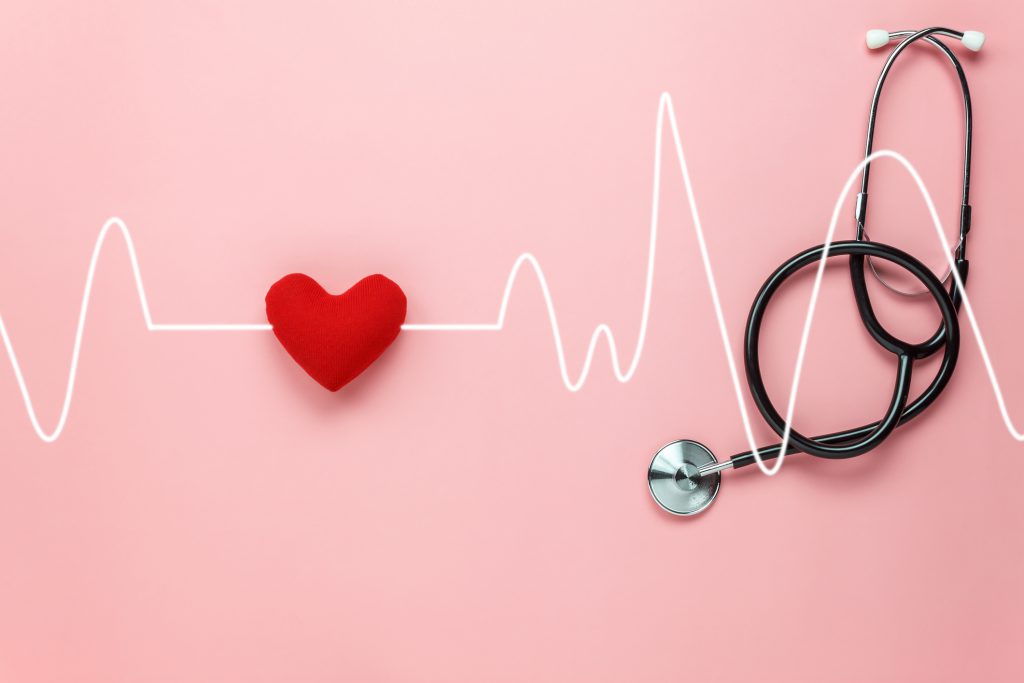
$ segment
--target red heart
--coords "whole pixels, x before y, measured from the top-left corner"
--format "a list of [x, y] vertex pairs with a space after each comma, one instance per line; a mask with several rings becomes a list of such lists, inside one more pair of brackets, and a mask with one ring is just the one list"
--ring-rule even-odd
[[309, 375], [330, 391], [337, 391], [369, 367], [398, 336], [406, 315], [406, 296], [397, 284], [380, 274], [365, 277], [341, 295], [331, 295], [313, 279], [303, 274], [291, 274], [282, 278], [271, 287], [266, 296], [267, 317], [277, 338], [292, 357]]

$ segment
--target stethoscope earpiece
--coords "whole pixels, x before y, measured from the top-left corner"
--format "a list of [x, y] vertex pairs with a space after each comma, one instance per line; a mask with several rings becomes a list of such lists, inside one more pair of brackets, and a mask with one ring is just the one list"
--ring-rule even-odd
[[890, 35], [888, 31], [881, 29], [871, 29], [866, 32], [866, 44], [869, 49], [878, 49], [887, 45], [890, 41]]
[[981, 51], [985, 41], [985, 34], [978, 31], [965, 31], [961, 40], [962, 44], [969, 49], [975, 52]]
[[[893, 37], [901, 37], [882, 29], [871, 29], [866, 32], [866, 44], [869, 49], [878, 49], [887, 46]], [[960, 39], [962, 44], [971, 51], [977, 52], [981, 50], [985, 42], [985, 33], [978, 31], [964, 31]], [[904, 34], [908, 32], [898, 32]]]

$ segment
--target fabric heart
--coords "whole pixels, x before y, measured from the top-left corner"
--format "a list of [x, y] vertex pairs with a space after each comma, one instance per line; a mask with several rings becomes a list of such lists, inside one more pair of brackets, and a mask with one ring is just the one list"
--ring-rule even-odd
[[360, 374], [376, 360], [397, 337], [406, 316], [407, 303], [405, 294], [397, 284], [380, 274], [368, 276], [340, 295], [331, 295], [313, 279], [303, 274], [291, 274], [282, 278], [271, 287], [266, 296], [267, 317], [277, 338], [295, 361], [314, 379], [330, 391], [337, 391]]

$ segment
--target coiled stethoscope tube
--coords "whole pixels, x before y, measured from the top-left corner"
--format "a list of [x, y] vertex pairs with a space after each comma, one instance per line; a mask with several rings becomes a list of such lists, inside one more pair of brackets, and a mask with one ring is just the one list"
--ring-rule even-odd
[[[958, 314], [963, 294], [948, 271], [941, 280], [916, 258], [890, 245], [869, 241], [865, 228], [870, 164], [865, 164], [855, 207], [856, 236], [854, 240], [832, 242], [827, 251], [827, 257], [848, 256], [855, 302], [863, 324], [876, 342], [896, 357], [896, 378], [890, 403], [882, 419], [863, 426], [809, 438], [791, 427], [786, 455], [799, 452], [836, 460], [861, 455], [879, 446], [896, 428], [918, 416], [936, 400], [951, 379], [958, 357], [960, 341]], [[693, 515], [706, 509], [717, 496], [722, 471], [748, 466], [757, 462], [753, 451], [737, 454], [719, 463], [711, 451], [696, 441], [678, 439], [657, 451], [648, 470], [648, 484], [655, 501], [664, 509], [676, 515]], [[982, 33], [936, 27], [915, 31], [868, 31], [868, 47], [878, 48], [895, 38], [903, 38], [888, 56], [877, 81], [869, 111], [865, 157], [871, 156], [880, 94], [889, 72], [897, 57], [911, 44], [921, 39], [939, 49], [949, 59], [959, 78], [964, 100], [965, 122], [964, 162], [959, 239], [952, 255], [961, 283], [966, 283], [969, 267], [966, 256], [967, 236], [971, 226], [971, 208], [969, 201], [973, 119], [969, 87], [960, 61], [938, 35], [959, 39], [970, 49], [977, 51], [985, 41]], [[935, 301], [943, 321], [929, 340], [917, 344], [904, 341], [887, 331], [874, 313], [865, 278], [866, 264], [876, 273], [871, 259], [885, 260], [905, 270], [924, 287], [920, 291], [898, 293], [909, 295], [928, 294]], [[769, 276], [753, 301], [746, 325], [744, 339], [744, 362], [747, 380], [754, 402], [765, 421], [782, 438], [787, 424], [769, 398], [762, 377], [759, 356], [760, 329], [771, 298], [787, 279], [810, 264], [820, 262], [826, 245], [819, 245], [791, 257]], [[942, 360], [930, 384], [913, 400], [908, 399], [914, 363], [933, 355], [943, 348]], [[780, 456], [781, 443], [758, 449], [762, 461]], [[943, 284], [949, 278], [948, 291]]]

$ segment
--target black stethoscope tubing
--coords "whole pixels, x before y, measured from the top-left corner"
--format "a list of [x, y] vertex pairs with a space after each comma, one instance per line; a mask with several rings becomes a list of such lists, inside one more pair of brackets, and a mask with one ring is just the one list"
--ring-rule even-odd
[[[951, 277], [948, 292], [936, 276], [917, 259], [891, 246], [866, 240], [865, 226], [870, 167], [869, 163], [864, 166], [855, 212], [857, 231], [855, 240], [832, 242], [827, 256], [848, 255], [854, 296], [862, 322], [875, 341], [897, 357], [896, 381], [890, 405], [882, 419], [859, 427], [809, 438], [790, 428], [787, 454], [803, 452], [819, 457], [837, 459], [860, 455], [878, 446], [899, 426], [919, 415], [935, 401], [950, 381], [958, 357], [960, 338], [957, 316], [962, 299], [957, 279]], [[907, 271], [922, 283], [938, 307], [943, 321], [934, 334], [924, 343], [909, 343], [894, 336], [884, 328], [875, 315], [865, 280], [865, 256], [887, 260]], [[960, 39], [964, 33], [940, 27], [934, 27], [914, 32], [901, 30], [890, 35], [905, 37], [890, 54], [881, 72], [873, 94], [869, 115], [865, 157], [872, 153], [878, 106], [883, 86], [895, 59], [913, 42], [923, 39], [943, 52], [956, 70], [963, 93], [965, 117], [964, 165], [961, 204], [959, 241], [953, 258], [962, 285], [966, 283], [969, 268], [966, 256], [967, 235], [972, 220], [969, 199], [973, 120], [969, 87], [961, 64], [952, 51], [934, 35], [943, 35]], [[759, 351], [760, 329], [770, 300], [784, 281], [801, 269], [821, 259], [826, 246], [820, 245], [800, 253], [785, 262], [770, 276], [754, 299], [746, 325], [744, 345], [744, 363], [751, 394], [762, 417], [781, 438], [787, 425], [769, 398], [760, 370]], [[939, 367], [930, 384], [914, 399], [908, 402], [910, 383], [914, 362], [931, 356], [941, 348], [945, 349]], [[757, 462], [753, 451], [733, 455], [728, 461], [733, 469]], [[757, 450], [762, 461], [780, 456], [781, 443]]]

